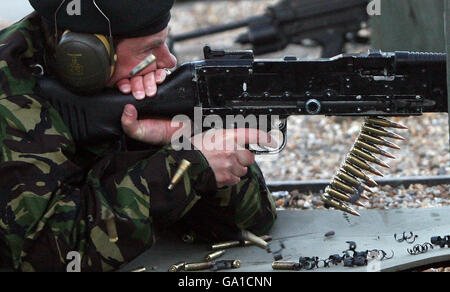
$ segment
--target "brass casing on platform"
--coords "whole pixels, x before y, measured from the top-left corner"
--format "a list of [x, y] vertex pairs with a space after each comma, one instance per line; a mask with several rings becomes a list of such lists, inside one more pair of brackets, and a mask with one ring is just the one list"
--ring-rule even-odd
[[293, 262], [273, 262], [272, 265], [272, 269], [275, 270], [297, 270], [299, 265], [299, 263]]
[[198, 263], [186, 263], [184, 266], [184, 271], [197, 271], [209, 269], [213, 267], [214, 263], [215, 262], [200, 262]]
[[186, 265], [186, 262], [183, 261], [173, 265], [169, 268], [168, 272], [176, 272], [184, 270], [184, 266]]
[[[246, 240], [242, 243], [243, 242], [239, 241], [235, 240], [237, 241], [222, 242], [222, 243], [213, 244], [210, 249], [214, 251], [219, 250], [231, 248], [243, 246], [250, 246], [255, 244], [251, 242], [247, 240]], [[267, 242], [272, 240], [272, 237], [269, 235], [266, 235], [259, 237], [263, 240]]]
[[207, 261], [212, 261], [218, 258], [219, 258], [225, 254], [227, 252], [224, 250], [221, 250], [213, 252], [209, 254], [205, 257], [206, 262]]

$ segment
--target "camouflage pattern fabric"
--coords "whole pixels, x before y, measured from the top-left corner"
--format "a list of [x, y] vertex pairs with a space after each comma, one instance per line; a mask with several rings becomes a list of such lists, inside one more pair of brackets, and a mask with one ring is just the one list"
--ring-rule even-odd
[[[169, 145], [155, 150], [127, 151], [119, 140], [94, 147], [85, 147], [75, 144], [68, 129], [55, 109], [42, 97], [35, 94], [35, 78], [33, 74], [33, 64], [43, 64], [44, 46], [43, 34], [39, 16], [32, 15], [0, 32], [0, 268], [12, 268], [19, 271], [66, 271], [68, 253], [74, 250], [81, 254], [81, 271], [114, 271], [151, 247], [154, 241], [155, 226], [169, 227], [185, 220], [190, 228], [199, 229], [202, 234], [210, 233], [210, 238], [217, 238], [216, 234], [227, 234], [226, 229], [245, 228], [258, 233], [266, 233], [276, 218], [274, 205], [261, 173], [256, 165], [249, 168], [249, 172], [238, 186], [217, 190], [213, 172], [200, 151], [174, 151]], [[188, 160], [193, 164], [184, 178], [171, 193], [166, 189], [182, 158]], [[193, 219], [206, 216], [218, 224], [204, 228], [200, 222]], [[119, 240], [113, 241], [116, 232]]]

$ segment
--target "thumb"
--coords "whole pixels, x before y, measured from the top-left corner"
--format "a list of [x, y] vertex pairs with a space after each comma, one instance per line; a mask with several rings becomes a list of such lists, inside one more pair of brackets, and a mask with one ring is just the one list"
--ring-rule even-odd
[[138, 116], [137, 110], [136, 109], [133, 105], [129, 104], [127, 104], [124, 108], [121, 119], [123, 129], [126, 134], [132, 138], [137, 139], [141, 138], [143, 134], [141, 130], [139, 121], [137, 120]]

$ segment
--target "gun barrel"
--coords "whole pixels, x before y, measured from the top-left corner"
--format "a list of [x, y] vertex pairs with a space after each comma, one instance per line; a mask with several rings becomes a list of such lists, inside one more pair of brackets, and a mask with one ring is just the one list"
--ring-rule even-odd
[[198, 30], [172, 36], [170, 41], [178, 42], [210, 35], [223, 32], [232, 30], [248, 26], [251, 23], [265, 18], [267, 16], [261, 15], [252, 17], [242, 20], [222, 25], [215, 26], [204, 28]]
[[445, 53], [432, 53], [412, 52], [408, 52], [400, 51], [395, 53], [395, 61], [397, 65], [419, 65], [424, 64], [439, 63], [443, 65], [446, 64], [447, 56]]

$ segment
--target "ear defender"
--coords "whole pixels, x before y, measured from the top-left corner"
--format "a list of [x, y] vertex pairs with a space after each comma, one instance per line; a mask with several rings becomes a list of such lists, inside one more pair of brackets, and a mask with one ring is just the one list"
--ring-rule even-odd
[[117, 57], [114, 50], [114, 45], [111, 37], [107, 37], [99, 34], [88, 34], [65, 31], [60, 40], [56, 48], [56, 72], [59, 78], [68, 88], [77, 93], [86, 94], [94, 93], [102, 90], [114, 73], [116, 59]]

